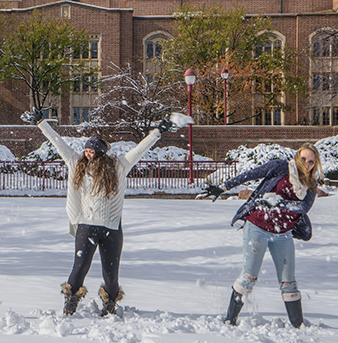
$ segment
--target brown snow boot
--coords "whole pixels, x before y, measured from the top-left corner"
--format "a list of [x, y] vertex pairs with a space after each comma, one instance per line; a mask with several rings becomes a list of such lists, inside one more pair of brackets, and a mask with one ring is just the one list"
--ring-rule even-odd
[[85, 297], [87, 293], [87, 288], [83, 286], [82, 285], [74, 295], [71, 290], [72, 286], [68, 283], [64, 283], [61, 285], [62, 289], [61, 293], [65, 295], [65, 300], [63, 312], [66, 316], [71, 315], [72, 315], [76, 312], [78, 305], [81, 300], [81, 299]]
[[124, 294], [125, 294], [121, 288], [122, 287], [120, 287], [117, 295], [114, 300], [110, 298], [109, 294], [106, 291], [104, 287], [104, 283], [100, 288], [98, 294], [99, 295], [101, 299], [103, 304], [103, 308], [101, 312], [101, 317], [103, 317], [109, 314], [115, 314], [115, 307], [117, 302], [123, 299]]

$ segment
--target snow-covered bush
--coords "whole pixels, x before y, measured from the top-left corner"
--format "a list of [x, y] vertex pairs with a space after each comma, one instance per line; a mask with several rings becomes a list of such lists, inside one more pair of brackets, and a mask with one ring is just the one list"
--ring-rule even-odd
[[288, 160], [292, 159], [296, 151], [290, 148], [283, 147], [278, 144], [260, 144], [253, 148], [249, 148], [243, 145], [234, 150], [230, 150], [226, 155], [225, 160], [234, 160], [238, 161], [237, 170], [239, 174], [243, 172], [264, 164], [272, 160], [281, 159]]
[[12, 153], [6, 146], [0, 145], [0, 161], [12, 161], [16, 160], [15, 156]]
[[[189, 152], [188, 150], [172, 146], [161, 148], [156, 148], [145, 153], [141, 160], [145, 160], [158, 161], [156, 160], [167, 161], [171, 160], [180, 161], [189, 160]], [[30, 153], [22, 158], [23, 160], [40, 161], [38, 160], [47, 161], [62, 160], [61, 156], [57, 152], [56, 148], [48, 141], [47, 141], [42, 144], [40, 148]], [[111, 143], [111, 148], [108, 152], [109, 156], [113, 154], [117, 156], [126, 153], [137, 145], [137, 143], [120, 141], [121, 142]], [[78, 153], [83, 154], [85, 144], [88, 139], [87, 137], [75, 138], [67, 137], [63, 137], [64, 141]], [[200, 156], [194, 154], [192, 159], [200, 161], [207, 161], [212, 159]]]
[[316, 142], [315, 145], [318, 150], [321, 157], [321, 161], [324, 173], [328, 178], [333, 179], [338, 179], [338, 136], [331, 137], [325, 138]]

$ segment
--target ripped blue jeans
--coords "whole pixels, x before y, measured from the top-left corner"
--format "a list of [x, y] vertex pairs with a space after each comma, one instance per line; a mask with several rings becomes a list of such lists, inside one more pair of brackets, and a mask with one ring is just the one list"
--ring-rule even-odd
[[284, 301], [294, 301], [300, 299], [300, 295], [295, 278], [295, 250], [291, 231], [281, 234], [277, 234], [266, 232], [248, 221], [244, 225], [243, 240], [243, 266], [241, 274], [234, 284], [234, 289], [241, 294], [250, 294], [257, 280], [266, 250], [268, 248], [272, 257], [275, 267], [280, 288]]

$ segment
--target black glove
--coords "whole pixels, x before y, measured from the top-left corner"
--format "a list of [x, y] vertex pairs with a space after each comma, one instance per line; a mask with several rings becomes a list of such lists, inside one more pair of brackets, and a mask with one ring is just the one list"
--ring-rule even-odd
[[170, 119], [169, 115], [166, 115], [164, 119], [159, 123], [158, 128], [161, 134], [168, 131], [172, 128], [173, 124], [171, 120]]
[[42, 119], [42, 112], [38, 110], [35, 108], [33, 108], [33, 112], [30, 112], [26, 111], [22, 114], [20, 118], [25, 122], [35, 125]]
[[210, 196], [213, 196], [212, 202], [216, 201], [216, 200], [224, 191], [223, 189], [217, 186], [208, 183], [206, 188], [202, 190], [204, 191], [195, 198], [198, 199], [202, 199], [206, 198]]

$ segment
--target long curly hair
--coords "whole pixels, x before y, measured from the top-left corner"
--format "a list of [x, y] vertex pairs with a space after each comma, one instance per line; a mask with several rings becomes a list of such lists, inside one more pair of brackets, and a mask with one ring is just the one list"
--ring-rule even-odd
[[[105, 153], [95, 151], [93, 159], [90, 163], [84, 153], [77, 162], [75, 171], [75, 175], [73, 181], [77, 191], [80, 187], [84, 177], [86, 173], [87, 173], [93, 177], [94, 181], [93, 189], [91, 191], [93, 195], [97, 195], [104, 190], [105, 196], [108, 200], [111, 195], [116, 193], [118, 189], [118, 184], [117, 167], [118, 159], [114, 156], [109, 156]], [[108, 142], [100, 135], [93, 136], [101, 141], [107, 148], [108, 151], [110, 147]]]
[[[306, 186], [310, 189], [316, 189], [317, 185], [316, 180], [319, 170], [321, 176], [323, 173], [320, 158], [319, 152], [313, 144], [309, 143], [304, 143], [296, 153], [294, 157], [295, 162], [298, 170], [299, 175], [299, 179], [302, 184]], [[315, 156], [315, 162], [314, 166], [310, 172], [309, 172], [305, 162], [301, 156], [301, 152], [306, 149], [312, 151]]]

